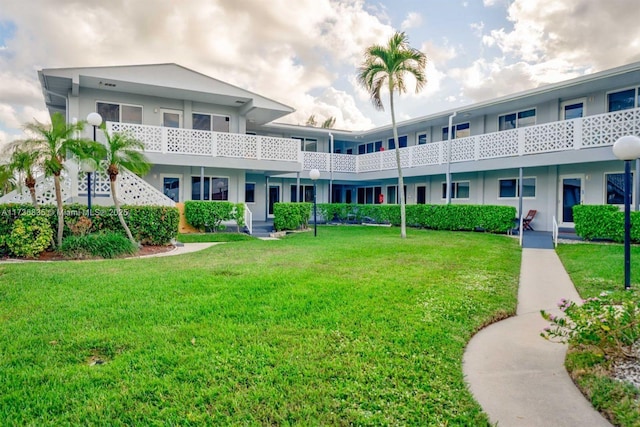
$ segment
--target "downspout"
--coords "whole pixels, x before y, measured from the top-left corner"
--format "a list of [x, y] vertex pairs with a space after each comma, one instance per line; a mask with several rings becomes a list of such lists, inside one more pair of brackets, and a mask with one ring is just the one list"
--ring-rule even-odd
[[333, 194], [333, 167], [334, 145], [334, 138], [333, 134], [329, 131], [330, 143], [330, 154], [329, 163], [330, 175], [329, 194], [329, 198], [328, 203], [332, 203], [333, 202], [332, 198]]
[[451, 204], [451, 173], [450, 171], [451, 167], [450, 162], [451, 164], [451, 151], [452, 129], [452, 123], [455, 116], [456, 118], [457, 112], [453, 112], [449, 117], [448, 128], [448, 142], [447, 157], [446, 180], [446, 204]]

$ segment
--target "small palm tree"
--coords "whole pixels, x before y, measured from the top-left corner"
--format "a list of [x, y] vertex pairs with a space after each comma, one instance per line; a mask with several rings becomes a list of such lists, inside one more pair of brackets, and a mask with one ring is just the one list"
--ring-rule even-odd
[[76, 137], [83, 128], [84, 122], [67, 123], [64, 116], [59, 113], [54, 113], [51, 117], [51, 125], [44, 124], [37, 121], [25, 125], [25, 130], [34, 136], [23, 141], [24, 150], [37, 156], [39, 164], [46, 176], [53, 176], [58, 217], [57, 246], [60, 247], [62, 243], [64, 226], [64, 216], [61, 186], [61, 175], [68, 155], [78, 150], [80, 146], [88, 143], [90, 141]]
[[9, 155], [9, 161], [5, 166], [6, 172], [12, 176], [16, 172], [20, 178], [19, 185], [22, 181], [29, 191], [32, 203], [32, 204], [36, 210], [38, 207], [36, 191], [36, 180], [34, 176], [34, 171], [38, 162], [38, 152], [26, 150], [20, 147], [25, 142], [21, 141], [16, 141], [7, 147], [7, 152]]
[[0, 167], [0, 196], [6, 195], [10, 192], [15, 188], [15, 184], [14, 173], [12, 169], [10, 164], [2, 164]]
[[393, 134], [395, 143], [395, 150], [398, 173], [398, 189], [400, 196], [401, 220], [401, 237], [406, 238], [406, 214], [404, 192], [404, 185], [395, 115], [393, 94], [396, 90], [400, 94], [406, 91], [405, 77], [411, 75], [416, 79], [416, 93], [426, 84], [425, 68], [427, 59], [425, 54], [409, 45], [408, 38], [404, 32], [396, 32], [389, 40], [387, 46], [373, 45], [366, 49], [364, 61], [359, 70], [358, 79], [360, 83], [370, 94], [372, 102], [376, 109], [384, 110], [381, 96], [381, 92], [385, 88], [389, 91], [389, 95]]
[[117, 196], [117, 178], [122, 167], [126, 168], [130, 171], [139, 175], [143, 175], [149, 172], [151, 165], [143, 154], [144, 144], [140, 141], [124, 133], [116, 133], [109, 135], [103, 122], [101, 128], [104, 133], [106, 141], [106, 157], [108, 166], [107, 171], [110, 181], [110, 188], [113, 201], [120, 222], [131, 242], [138, 245], [131, 232], [122, 214], [119, 200]]

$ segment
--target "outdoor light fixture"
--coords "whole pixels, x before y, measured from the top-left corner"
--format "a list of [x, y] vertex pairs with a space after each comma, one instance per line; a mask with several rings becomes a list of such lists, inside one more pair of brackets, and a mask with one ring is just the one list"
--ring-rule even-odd
[[[91, 176], [97, 168], [96, 162], [92, 159], [87, 159], [82, 161], [81, 168], [87, 175], [87, 197], [88, 213], [89, 219], [91, 216], [91, 194], [92, 190], [91, 185]], [[89, 124], [93, 126], [93, 141], [96, 142], [96, 130], [102, 123], [102, 119], [101, 115], [96, 112], [88, 113], [87, 119], [86, 119]]]
[[631, 161], [638, 159], [640, 156], [640, 138], [633, 135], [628, 135], [620, 138], [613, 144], [613, 154], [619, 159], [625, 161], [624, 194], [624, 226], [625, 230], [624, 245], [624, 266], [625, 282], [624, 286], [626, 290], [630, 289], [630, 235], [631, 223], [630, 216], [631, 194], [632, 185], [631, 180]]
[[309, 172], [309, 176], [311, 180], [312, 180], [314, 185], [313, 190], [313, 201], [314, 205], [313, 209], [314, 217], [314, 237], [317, 236], [317, 212], [316, 189], [316, 182], [320, 176], [320, 171], [317, 169], [313, 169]]

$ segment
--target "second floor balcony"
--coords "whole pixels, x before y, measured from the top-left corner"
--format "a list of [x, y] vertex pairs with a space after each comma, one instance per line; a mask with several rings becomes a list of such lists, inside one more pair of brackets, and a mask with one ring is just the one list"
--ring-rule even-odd
[[[412, 168], [444, 164], [523, 156], [611, 146], [619, 137], [631, 134], [640, 135], [640, 108], [621, 111], [575, 119], [548, 123], [456, 139], [411, 146], [400, 149], [402, 168]], [[296, 163], [304, 170], [318, 169], [322, 172], [362, 173], [388, 170], [396, 168], [395, 151], [391, 150], [358, 155], [315, 152], [303, 152], [297, 139], [192, 130], [108, 122], [108, 130], [127, 132], [144, 142], [146, 151], [150, 153], [186, 155], [256, 160], [267, 160]]]

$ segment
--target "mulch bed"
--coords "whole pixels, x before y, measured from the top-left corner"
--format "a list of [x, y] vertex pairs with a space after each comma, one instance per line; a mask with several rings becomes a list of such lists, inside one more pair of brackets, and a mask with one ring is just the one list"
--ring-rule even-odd
[[[132, 258], [151, 255], [168, 252], [173, 250], [176, 247], [172, 245], [162, 246], [153, 246], [143, 245], [141, 249], [137, 253], [133, 255], [129, 255], [117, 258]], [[58, 252], [54, 251], [45, 251], [37, 258], [28, 260], [33, 261], [54, 261], [73, 260], [72, 258], [68, 258]], [[101, 258], [81, 258], [84, 259], [103, 259]]]

